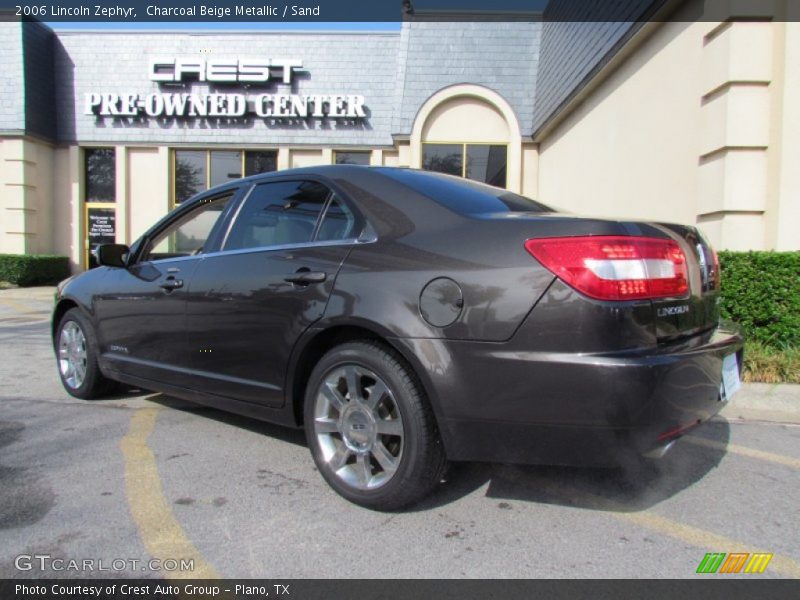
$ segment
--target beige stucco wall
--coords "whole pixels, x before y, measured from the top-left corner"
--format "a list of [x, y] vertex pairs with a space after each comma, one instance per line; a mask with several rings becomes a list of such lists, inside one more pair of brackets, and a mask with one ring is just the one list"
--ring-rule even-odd
[[522, 177], [521, 194], [528, 197], [536, 199], [538, 195], [539, 165], [539, 150], [538, 145], [529, 143], [522, 146]]
[[426, 119], [422, 129], [422, 142], [496, 143], [505, 144], [509, 142], [509, 127], [500, 111], [485, 101], [477, 98], [461, 96], [445, 102], [437, 106]]
[[769, 157], [765, 223], [766, 231], [765, 235], [767, 247], [782, 249], [800, 250], [800, 151], [800, 2], [794, 2], [788, 5], [789, 13], [787, 17], [795, 21], [775, 24], [776, 35], [774, 41], [775, 67], [776, 75], [772, 100], [770, 129], [771, 135], [771, 144], [768, 150]]
[[396, 150], [385, 150], [383, 153], [383, 162], [384, 166], [403, 167], [409, 167], [411, 164], [411, 155], [410, 142], [406, 140], [396, 142]]
[[54, 152], [54, 163], [53, 174], [54, 190], [52, 210], [53, 228], [53, 249], [56, 254], [68, 256], [73, 270], [78, 270], [81, 260], [81, 251], [83, 243], [81, 232], [81, 209], [82, 184], [79, 167], [79, 151], [77, 147], [70, 148], [57, 148]]
[[330, 164], [332, 159], [331, 157], [332, 151], [327, 149], [327, 157], [322, 150], [315, 149], [313, 150], [306, 150], [292, 149], [290, 152], [290, 167], [295, 168], [319, 165], [324, 164]]
[[790, 222], [800, 223], [800, 70], [800, 28], [797, 23], [773, 21], [690, 22], [688, 17], [704, 5], [698, 0], [689, 2], [673, 19], [643, 34], [631, 54], [611, 65], [569, 110], [563, 120], [539, 136], [538, 189], [539, 199], [576, 212], [618, 218], [666, 220], [697, 224], [717, 248], [739, 250], [755, 249], [800, 250], [800, 239]]
[[[126, 165], [127, 197], [117, 194], [118, 211], [117, 220], [117, 241], [121, 243], [130, 243], [139, 237], [157, 221], [167, 213], [170, 208], [170, 194], [171, 182], [169, 149], [162, 147], [128, 147]], [[120, 219], [121, 207], [127, 205], [127, 232], [124, 219]], [[118, 160], [118, 185], [120, 184], [119, 171], [120, 162]]]
[[690, 66], [701, 64], [704, 23], [669, 22], [665, 24], [553, 131], [539, 143], [538, 199], [570, 211], [616, 218], [653, 219], [694, 223], [696, 218], [695, 205], [699, 183], [698, 163], [699, 141], [697, 133], [701, 127], [701, 110], [699, 94], [701, 71]]
[[52, 207], [53, 195], [53, 170], [54, 150], [52, 146], [31, 138], [15, 137], [11, 138], [0, 138], [0, 253], [48, 254], [54, 252]]

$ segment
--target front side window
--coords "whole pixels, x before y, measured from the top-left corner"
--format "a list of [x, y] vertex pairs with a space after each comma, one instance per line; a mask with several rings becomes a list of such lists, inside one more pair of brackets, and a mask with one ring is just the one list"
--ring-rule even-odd
[[147, 251], [142, 260], [156, 260], [189, 256], [201, 254], [215, 226], [232, 196], [229, 195], [206, 202], [177, 221], [173, 223], [152, 240]]
[[507, 157], [507, 146], [496, 144], [454, 144], [424, 143], [423, 148], [422, 169], [454, 175], [502, 188], [506, 187]]
[[224, 250], [233, 250], [280, 245], [304, 243], [311, 241], [317, 221], [330, 192], [327, 187], [319, 183], [311, 181], [290, 181], [260, 184], [256, 186], [249, 195], [228, 236]]

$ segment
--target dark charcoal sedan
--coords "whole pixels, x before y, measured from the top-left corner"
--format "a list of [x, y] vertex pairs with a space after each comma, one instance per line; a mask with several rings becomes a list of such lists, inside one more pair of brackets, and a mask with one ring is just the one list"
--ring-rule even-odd
[[59, 286], [52, 330], [61, 378], [68, 393], [80, 398], [97, 398], [119, 381], [291, 427], [304, 426], [313, 457], [327, 483], [348, 500], [374, 509], [396, 509], [418, 500], [438, 484], [447, 460], [590, 465], [613, 464], [623, 457], [662, 453], [680, 435], [715, 414], [739, 385], [742, 337], [718, 319], [719, 269], [715, 254], [694, 227], [661, 223], [616, 221], [572, 216], [507, 191], [440, 174], [404, 169], [328, 166], [256, 176], [216, 187], [180, 205], [131, 246], [103, 245], [96, 250], [100, 266]]

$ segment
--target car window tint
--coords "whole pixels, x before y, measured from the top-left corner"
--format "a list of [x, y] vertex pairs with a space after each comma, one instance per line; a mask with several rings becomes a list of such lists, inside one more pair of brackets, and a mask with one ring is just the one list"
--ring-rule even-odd
[[316, 239], [320, 241], [341, 240], [355, 237], [354, 233], [355, 225], [355, 218], [353, 214], [344, 204], [340, 199], [334, 196], [331, 201], [326, 211], [319, 229]]
[[224, 250], [232, 250], [301, 243], [310, 241], [318, 218], [330, 191], [324, 185], [310, 181], [266, 183], [256, 186], [250, 194], [236, 219], [225, 246]]
[[156, 260], [201, 254], [211, 233], [232, 196], [231, 195], [204, 202], [199, 206], [161, 232], [151, 243], [148, 251], [142, 259], [147, 260]]
[[466, 215], [472, 215], [507, 212], [526, 212], [543, 213], [556, 212], [551, 208], [538, 202], [503, 189], [465, 179], [432, 172], [425, 172], [408, 169], [387, 169], [381, 171], [386, 175], [417, 192], [454, 211]]

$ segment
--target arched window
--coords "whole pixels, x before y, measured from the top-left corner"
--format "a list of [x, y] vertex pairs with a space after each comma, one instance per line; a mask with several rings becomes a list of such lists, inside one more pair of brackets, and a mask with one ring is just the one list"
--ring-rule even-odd
[[506, 102], [496, 92], [474, 85], [459, 85], [441, 90], [432, 96], [419, 111], [412, 132], [412, 166], [424, 169], [452, 174], [515, 191], [519, 190], [519, 178], [521, 138], [515, 116]]

